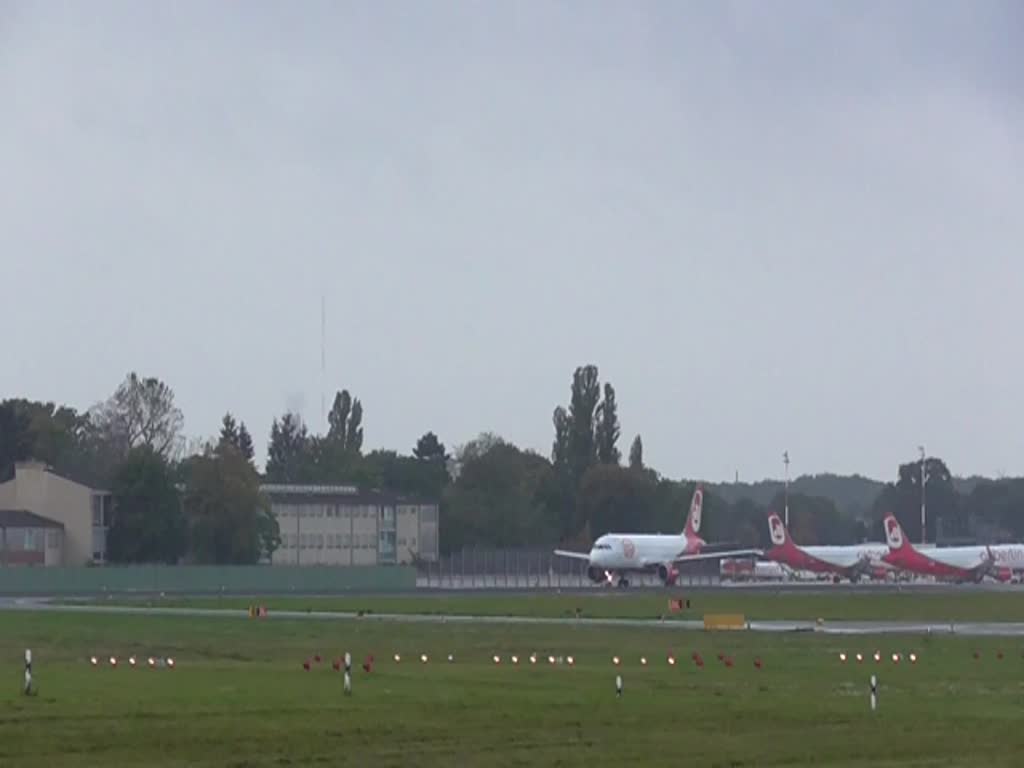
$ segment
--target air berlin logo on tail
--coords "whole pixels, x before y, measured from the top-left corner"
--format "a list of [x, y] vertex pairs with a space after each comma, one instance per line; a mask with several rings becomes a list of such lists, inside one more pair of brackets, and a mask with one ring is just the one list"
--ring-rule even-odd
[[770, 536], [774, 545], [781, 546], [785, 544], [785, 533], [783, 524], [779, 517], [773, 514], [769, 519]]
[[699, 532], [701, 524], [701, 519], [703, 495], [702, 490], [698, 488], [695, 492], [690, 511], [690, 515], [693, 533]]
[[885, 524], [887, 536], [887, 540], [890, 547], [894, 549], [900, 549], [903, 545], [903, 536], [899, 524], [895, 518], [890, 517], [885, 519]]

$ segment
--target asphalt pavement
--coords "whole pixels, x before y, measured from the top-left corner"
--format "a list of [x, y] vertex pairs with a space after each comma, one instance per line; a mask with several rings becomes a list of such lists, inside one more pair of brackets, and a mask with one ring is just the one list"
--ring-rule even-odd
[[[703, 622], [692, 620], [624, 619], [604, 618], [555, 618], [500, 616], [460, 616], [456, 615], [371, 613], [362, 615], [348, 612], [275, 610], [268, 613], [268, 619], [339, 621], [368, 621], [402, 623], [518, 625], [574, 625], [579, 626], [656, 628], [679, 631], [703, 630]], [[747, 623], [749, 631], [768, 632], [814, 632], [843, 635], [868, 634], [951, 634], [969, 636], [1024, 636], [1024, 622], [964, 622], [842, 621], [813, 622], [809, 621], [752, 621]], [[131, 606], [80, 605], [58, 604], [35, 598], [0, 598], [0, 610], [10, 611], [201, 617], [248, 619], [248, 612], [244, 610]]]

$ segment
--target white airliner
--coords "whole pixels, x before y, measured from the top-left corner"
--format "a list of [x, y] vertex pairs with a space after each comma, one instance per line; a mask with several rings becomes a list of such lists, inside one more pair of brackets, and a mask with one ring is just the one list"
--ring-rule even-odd
[[935, 547], [923, 550], [912, 545], [894, 515], [888, 513], [883, 520], [890, 552], [885, 559], [891, 565], [917, 574], [928, 575], [945, 580], [978, 582], [987, 576], [1000, 581], [1010, 581], [1016, 573], [1024, 569], [1024, 544], [1005, 544], [986, 546]]
[[770, 538], [773, 546], [764, 554], [765, 558], [782, 564], [795, 571], [832, 574], [837, 582], [842, 577], [854, 582], [863, 577], [884, 578], [894, 569], [884, 561], [890, 550], [886, 543], [870, 543], [846, 545], [799, 546], [792, 541], [782, 520], [773, 511], [768, 518]]
[[675, 583], [678, 577], [677, 566], [682, 563], [721, 558], [762, 555], [761, 550], [754, 549], [704, 552], [707, 544], [698, 534], [700, 528], [703, 500], [703, 489], [699, 485], [693, 496], [684, 528], [680, 535], [607, 533], [597, 539], [589, 553], [555, 550], [556, 555], [588, 562], [588, 575], [593, 581], [611, 584], [616, 582], [621, 588], [629, 585], [627, 574], [656, 572], [660, 580], [667, 586]]

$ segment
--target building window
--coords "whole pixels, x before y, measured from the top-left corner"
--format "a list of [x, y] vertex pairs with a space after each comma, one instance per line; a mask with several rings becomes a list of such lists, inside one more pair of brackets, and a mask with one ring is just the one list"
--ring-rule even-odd
[[102, 524], [102, 507], [101, 498], [98, 494], [91, 497], [92, 511], [92, 525], [99, 528]]

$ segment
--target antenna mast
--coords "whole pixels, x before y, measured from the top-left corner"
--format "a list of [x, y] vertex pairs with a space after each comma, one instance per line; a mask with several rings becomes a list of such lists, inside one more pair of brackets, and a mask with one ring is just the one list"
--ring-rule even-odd
[[321, 425], [323, 425], [326, 419], [325, 406], [325, 381], [326, 377], [325, 352], [326, 347], [325, 343], [326, 329], [326, 304], [325, 295], [322, 293], [321, 300]]

